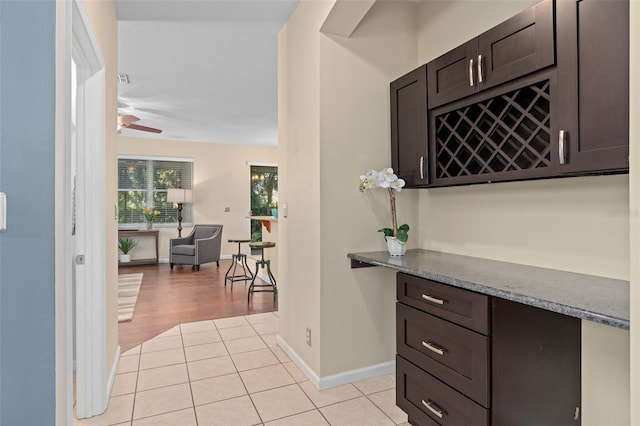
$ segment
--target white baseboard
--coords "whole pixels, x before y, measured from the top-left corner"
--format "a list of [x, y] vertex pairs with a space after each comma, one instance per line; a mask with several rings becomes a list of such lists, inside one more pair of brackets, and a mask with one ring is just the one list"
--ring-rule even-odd
[[109, 401], [111, 394], [117, 371], [121, 353], [121, 347], [118, 345], [114, 358], [108, 382], [107, 383], [106, 393], [107, 397], [107, 401]]
[[319, 377], [289, 345], [278, 335], [276, 341], [280, 347], [292, 360], [318, 390], [323, 390], [359, 381], [377, 377], [395, 372], [396, 369], [395, 360], [348, 371], [324, 377]]

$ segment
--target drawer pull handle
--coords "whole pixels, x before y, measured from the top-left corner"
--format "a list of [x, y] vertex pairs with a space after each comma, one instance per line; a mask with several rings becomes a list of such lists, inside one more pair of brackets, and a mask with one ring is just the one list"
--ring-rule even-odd
[[428, 400], [429, 401], [421, 400], [422, 404], [432, 413], [438, 417], [443, 419], [443, 415], [447, 413], [433, 402], [434, 401]]
[[433, 303], [440, 304], [438, 305], [443, 305], [445, 301], [442, 299], [437, 298], [429, 295], [424, 294], [423, 293], [422, 298]]
[[472, 87], [474, 86], [474, 60], [472, 59], [470, 59], [469, 66], [469, 86]]
[[422, 345], [426, 348], [435, 353], [439, 355], [443, 356], [445, 352], [445, 349], [436, 345], [431, 342], [426, 342], [422, 341]]

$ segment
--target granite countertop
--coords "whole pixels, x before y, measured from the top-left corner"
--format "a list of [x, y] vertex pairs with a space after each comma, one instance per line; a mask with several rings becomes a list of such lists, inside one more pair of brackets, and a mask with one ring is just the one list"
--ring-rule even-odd
[[356, 261], [371, 265], [389, 267], [408, 274], [421, 277], [484, 294], [490, 295], [559, 313], [624, 329], [629, 329], [629, 282], [621, 280], [485, 259], [418, 249], [407, 251], [404, 256], [390, 256], [387, 251], [359, 253], [349, 253], [348, 257]]

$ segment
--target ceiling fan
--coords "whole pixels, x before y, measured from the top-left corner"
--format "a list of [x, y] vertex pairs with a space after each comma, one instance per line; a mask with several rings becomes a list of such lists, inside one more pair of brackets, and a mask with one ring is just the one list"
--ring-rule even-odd
[[122, 128], [126, 128], [134, 130], [138, 130], [143, 131], [155, 133], [162, 133], [162, 130], [160, 129], [144, 126], [139, 125], [134, 123], [140, 120], [138, 117], [131, 115], [118, 115], [118, 134]]

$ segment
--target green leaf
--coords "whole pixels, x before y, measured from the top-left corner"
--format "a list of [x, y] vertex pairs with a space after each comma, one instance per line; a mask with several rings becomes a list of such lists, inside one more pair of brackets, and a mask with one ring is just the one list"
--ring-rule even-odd
[[393, 236], [393, 229], [389, 228], [381, 228], [383, 229], [379, 229], [378, 232], [383, 232], [385, 237], [385, 241], [386, 241], [386, 237]]
[[396, 236], [397, 240], [402, 243], [406, 243], [408, 241], [408, 237], [409, 225], [405, 224], [402, 224], [398, 229]]

